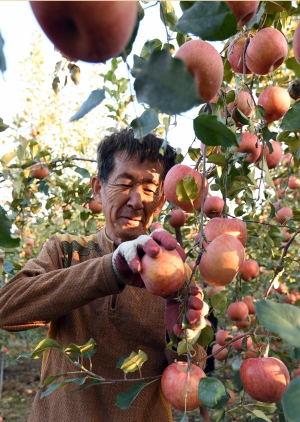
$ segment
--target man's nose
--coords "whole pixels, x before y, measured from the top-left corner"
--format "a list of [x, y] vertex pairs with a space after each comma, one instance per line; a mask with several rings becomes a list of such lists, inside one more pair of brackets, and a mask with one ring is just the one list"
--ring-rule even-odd
[[144, 195], [143, 188], [140, 186], [135, 186], [130, 189], [128, 204], [128, 205], [133, 207], [135, 209], [140, 209], [144, 207], [143, 200], [144, 202]]

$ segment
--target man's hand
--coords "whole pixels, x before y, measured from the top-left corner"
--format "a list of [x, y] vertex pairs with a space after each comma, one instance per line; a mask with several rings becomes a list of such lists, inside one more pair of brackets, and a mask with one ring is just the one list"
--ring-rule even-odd
[[166, 311], [165, 322], [168, 333], [171, 339], [172, 332], [180, 339], [186, 338], [192, 345], [196, 342], [200, 335], [201, 331], [206, 325], [205, 317], [209, 311], [209, 307], [203, 300], [203, 292], [200, 286], [196, 285], [190, 287], [190, 292], [188, 300], [187, 307], [183, 309], [184, 304], [181, 304], [177, 299], [167, 300], [166, 305]]
[[161, 245], [168, 250], [177, 250], [184, 262], [185, 259], [185, 253], [174, 237], [170, 233], [163, 229], [157, 229], [152, 232], [150, 236], [146, 235], [142, 235], [134, 240], [121, 243], [112, 255], [112, 265], [117, 278], [120, 283], [127, 284], [138, 287], [144, 287], [144, 284], [140, 276], [141, 266], [141, 259], [144, 254], [146, 254], [153, 258], [159, 254]]

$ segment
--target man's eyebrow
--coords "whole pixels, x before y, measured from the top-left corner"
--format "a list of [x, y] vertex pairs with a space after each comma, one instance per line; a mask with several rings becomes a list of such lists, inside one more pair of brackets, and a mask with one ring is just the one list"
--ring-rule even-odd
[[[125, 172], [123, 172], [117, 176], [117, 179], [128, 179], [133, 180], [135, 179], [133, 175], [129, 173]], [[145, 183], [150, 183], [155, 185], [158, 186], [158, 184], [153, 178], [150, 177], [148, 178], [143, 179], [144, 184]]]

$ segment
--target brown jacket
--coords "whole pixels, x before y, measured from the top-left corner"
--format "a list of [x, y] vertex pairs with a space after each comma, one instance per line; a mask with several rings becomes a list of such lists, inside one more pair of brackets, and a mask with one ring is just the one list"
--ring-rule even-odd
[[[0, 291], [0, 328], [12, 331], [17, 331], [40, 326], [50, 321], [49, 336], [55, 339], [62, 347], [72, 343], [83, 345], [92, 337], [96, 343], [96, 353], [92, 356], [93, 372], [106, 378], [121, 380], [124, 376], [121, 369], [116, 368], [119, 358], [141, 350], [147, 354], [148, 358], [141, 370], [143, 378], [160, 375], [169, 362], [179, 356], [166, 348], [164, 316], [165, 310], [165, 300], [149, 293], [144, 289], [127, 286], [120, 292], [111, 264], [111, 259], [115, 246], [105, 235], [103, 230], [89, 237], [64, 235], [52, 236], [44, 246], [38, 258], [30, 260], [20, 272], [6, 285]], [[122, 410], [115, 405], [117, 394], [128, 390], [133, 384], [129, 382], [119, 382], [94, 386], [75, 394], [70, 394], [75, 386], [64, 386], [40, 400], [40, 391], [36, 396], [28, 422], [165, 422], [172, 421], [171, 408], [162, 395], [159, 379], [144, 388], [127, 410]], [[58, 350], [52, 349], [49, 354], [44, 354], [41, 381], [50, 375], [55, 375], [76, 370]], [[205, 357], [205, 351], [198, 346], [196, 360]], [[139, 373], [128, 373], [127, 378], [138, 378]], [[80, 373], [72, 376], [79, 377]], [[89, 368], [88, 362], [84, 364]]]

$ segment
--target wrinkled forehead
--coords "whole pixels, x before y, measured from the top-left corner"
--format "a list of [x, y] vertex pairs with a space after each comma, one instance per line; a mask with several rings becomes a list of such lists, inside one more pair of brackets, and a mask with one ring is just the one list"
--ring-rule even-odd
[[113, 172], [126, 168], [128, 172], [133, 171], [138, 171], [142, 167], [145, 168], [146, 166], [150, 173], [154, 175], [159, 175], [159, 180], [161, 180], [164, 173], [164, 164], [158, 160], [154, 162], [151, 158], [147, 158], [141, 162], [140, 156], [133, 154], [135, 155], [130, 155], [126, 150], [121, 152], [117, 152], [114, 156], [114, 165]]

